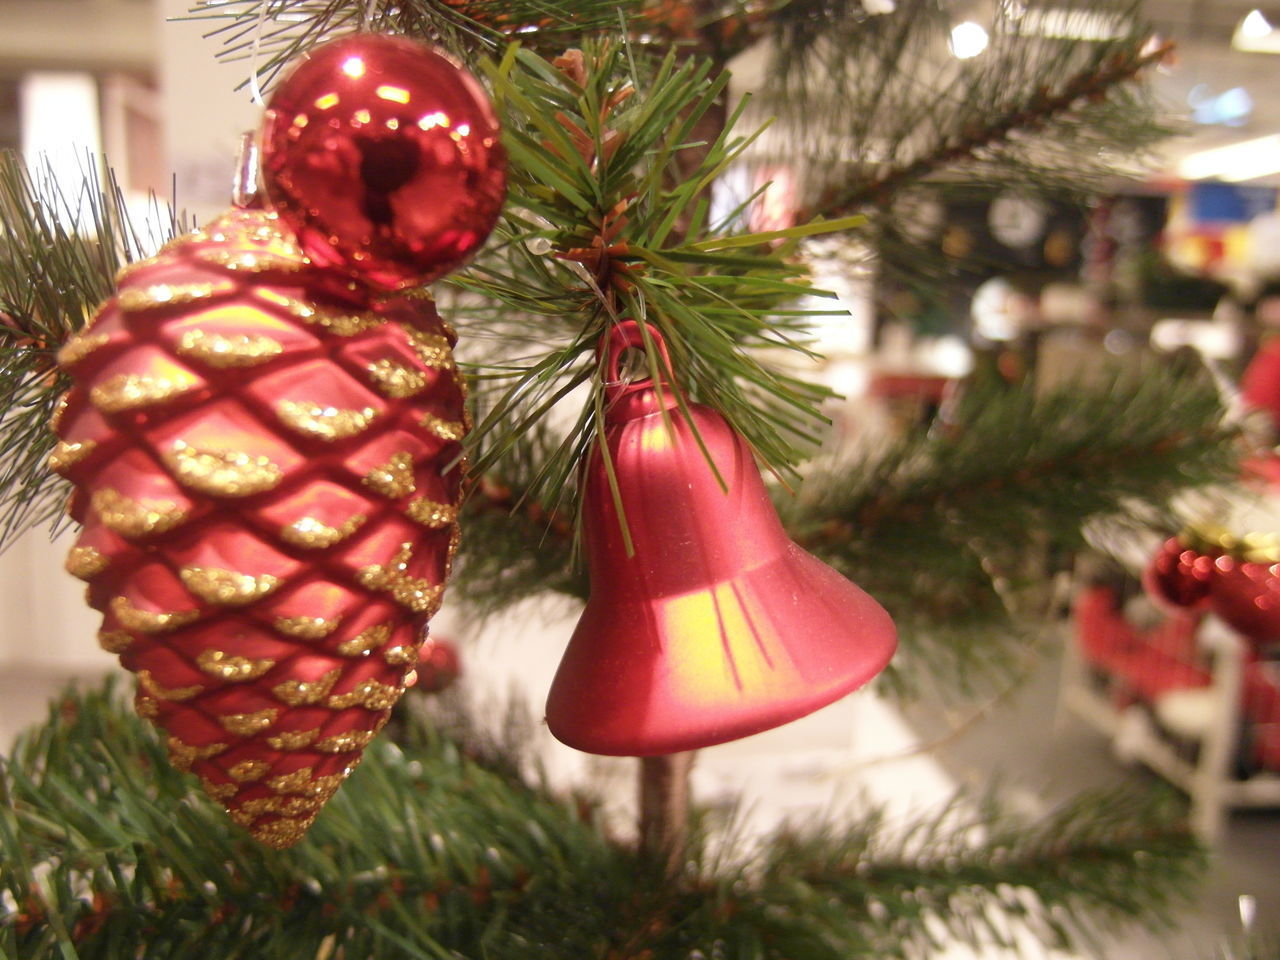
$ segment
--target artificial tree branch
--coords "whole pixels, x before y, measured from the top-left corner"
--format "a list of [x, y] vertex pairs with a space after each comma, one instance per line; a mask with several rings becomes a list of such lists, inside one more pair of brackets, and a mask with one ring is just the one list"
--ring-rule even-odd
[[893, 827], [875, 810], [838, 826], [819, 819], [762, 838], [752, 858], [732, 848], [713, 856], [695, 839], [676, 869], [610, 839], [589, 804], [566, 800], [521, 777], [519, 755], [495, 756], [407, 714], [399, 745], [379, 742], [299, 846], [267, 856], [226, 822], [190, 777], [167, 766], [160, 740], [108, 689], [62, 696], [43, 725], [27, 733], [0, 768], [0, 953], [37, 960], [145, 955], [284, 958], [342, 954], [371, 960], [482, 955], [495, 960], [581, 960], [587, 958], [674, 960], [721, 947], [727, 957], [821, 960], [918, 955], [938, 929], [980, 949], [987, 941], [989, 918], [1005, 933], [1027, 926], [1048, 942], [1074, 946], [1140, 917], [1165, 917], [1187, 900], [1204, 854], [1166, 798], [1115, 793], [1089, 795], [1037, 819], [1017, 818], [982, 798], [959, 798], [945, 811]]
[[1030, 100], [1003, 113], [993, 115], [981, 124], [970, 126], [937, 144], [932, 150], [903, 164], [891, 165], [870, 178], [828, 188], [800, 219], [810, 219], [816, 216], [844, 216], [872, 204], [881, 204], [904, 188], [980, 155], [985, 150], [1006, 144], [1017, 135], [1042, 131], [1051, 124], [1071, 115], [1077, 115], [1103, 100], [1114, 87], [1132, 81], [1143, 69], [1168, 59], [1174, 48], [1173, 42], [1165, 42], [1144, 53], [1119, 48], [1100, 68], [1090, 65], [1073, 74], [1052, 94], [1046, 87], [1036, 91]]
[[615, 28], [637, 14], [639, 0], [619, 0], [605, 5], [588, 0], [317, 0], [197, 0], [186, 19], [213, 22], [208, 36], [219, 38], [223, 45], [218, 57], [225, 61], [249, 61], [253, 75], [240, 83], [241, 88], [255, 81], [267, 89], [289, 63], [323, 40], [358, 30], [370, 30], [425, 38], [467, 61], [502, 51], [514, 38], [527, 47], [549, 52], [565, 48], [594, 33]]
[[[121, 191], [100, 158], [84, 155], [84, 183], [78, 186], [57, 183], [48, 164], [29, 167], [16, 153], [0, 150], [0, 412], [0, 546], [30, 527], [57, 520], [65, 497], [65, 485], [44, 464], [55, 439], [48, 426], [67, 381], [56, 369], [55, 354], [76, 334], [111, 291], [116, 270], [147, 252], [149, 241], [129, 217]], [[164, 234], [150, 242], [157, 244], [180, 230], [178, 215], [164, 212], [154, 204], [155, 229]]]

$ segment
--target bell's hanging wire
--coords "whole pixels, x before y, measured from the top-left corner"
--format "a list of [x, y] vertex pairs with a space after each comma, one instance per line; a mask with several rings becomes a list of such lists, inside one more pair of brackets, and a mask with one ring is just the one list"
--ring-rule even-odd
[[272, 0], [262, 0], [258, 9], [258, 16], [251, 49], [250, 60], [249, 82], [252, 102], [259, 107], [265, 107], [265, 103], [258, 80], [258, 59], [266, 18]]

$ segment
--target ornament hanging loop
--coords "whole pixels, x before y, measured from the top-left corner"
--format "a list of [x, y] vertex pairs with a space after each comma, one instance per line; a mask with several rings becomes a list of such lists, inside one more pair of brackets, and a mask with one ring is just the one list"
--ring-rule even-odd
[[[614, 326], [602, 337], [599, 349], [604, 356], [604, 390], [608, 409], [607, 418], [610, 422], [629, 419], [662, 409], [672, 409], [678, 406], [673, 369], [665, 340], [659, 330], [650, 324], [641, 324], [633, 320], [626, 320]], [[633, 350], [656, 351], [659, 380], [655, 383], [650, 374], [653, 367], [649, 366], [638, 376], [630, 376], [624, 372], [623, 356]]]

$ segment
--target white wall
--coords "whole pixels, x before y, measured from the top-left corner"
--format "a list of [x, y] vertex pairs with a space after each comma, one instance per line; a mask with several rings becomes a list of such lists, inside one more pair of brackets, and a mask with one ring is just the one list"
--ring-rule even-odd
[[73, 533], [51, 543], [47, 531], [35, 529], [17, 540], [0, 557], [0, 670], [6, 671], [21, 667], [46, 668], [69, 674], [98, 673], [111, 666], [115, 659], [98, 648], [96, 635], [102, 616], [84, 603], [84, 585], [63, 570], [64, 557], [74, 540]]
[[[219, 47], [216, 39], [205, 40], [201, 35], [211, 29], [209, 22], [164, 22], [158, 60], [166, 150], [170, 166], [176, 175], [178, 204], [196, 214], [202, 222], [229, 206], [230, 188], [241, 133], [258, 127], [262, 110], [252, 102], [249, 91], [234, 92], [234, 88], [249, 72], [247, 60], [223, 65], [213, 58]], [[190, 0], [159, 0], [163, 16], [174, 17], [185, 14]]]
[[32, 68], [79, 69], [95, 70], [116, 68], [149, 70], [154, 61], [158, 42], [159, 19], [156, 3], [132, 0], [7, 0], [0, 7], [0, 61], [7, 70]]

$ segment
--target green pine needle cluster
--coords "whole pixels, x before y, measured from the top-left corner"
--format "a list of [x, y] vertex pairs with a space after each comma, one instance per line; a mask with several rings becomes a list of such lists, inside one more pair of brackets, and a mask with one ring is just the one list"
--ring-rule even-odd
[[[614, 324], [632, 318], [660, 332], [670, 353], [682, 400], [700, 400], [720, 409], [769, 467], [788, 472], [814, 443], [817, 404], [828, 391], [760, 363], [761, 349], [801, 350], [810, 313], [794, 309], [796, 300], [815, 293], [794, 259], [796, 241], [805, 235], [849, 229], [860, 217], [764, 234], [725, 234], [740, 211], [712, 222], [709, 185], [739, 156], [752, 138], [735, 133], [733, 116], [713, 143], [696, 141], [697, 125], [723, 95], [728, 76], [711, 77], [709, 63], [668, 57], [656, 64], [637, 63], [640, 52], [614, 40], [587, 44], [582, 53], [552, 62], [514, 46], [489, 72], [511, 161], [508, 212], [487, 255], [457, 282], [469, 295], [458, 312], [460, 330], [510, 353], [534, 337], [541, 341], [542, 353], [482, 368], [473, 468], [483, 473], [500, 460], [554, 408], [571, 423], [535, 478], [530, 495], [543, 498], [571, 489], [574, 470], [601, 425], [606, 375], [598, 346]], [[570, 414], [566, 397], [584, 385], [588, 394]], [[661, 384], [655, 351], [648, 348], [648, 374]], [[676, 178], [676, 159], [695, 154]]]
[[586, 802], [562, 799], [512, 773], [520, 761], [479, 751], [412, 716], [405, 720], [400, 744], [377, 742], [301, 844], [283, 853], [268, 852], [228, 822], [191, 779], [167, 766], [162, 745], [109, 688], [58, 699], [46, 723], [26, 734], [0, 772], [0, 955], [36, 960], [148, 958], [352, 957], [393, 960], [481, 957], [497, 960], [720, 957], [724, 960], [841, 960], [923, 956], [942, 935], [976, 945], [1006, 940], [1024, 927], [1051, 942], [1069, 946], [1132, 921], [1162, 916], [1183, 902], [1204, 856], [1167, 800], [1112, 793], [1090, 795], [1037, 821], [1011, 816], [991, 801], [958, 799], [943, 815], [895, 828], [874, 812], [852, 825], [819, 824], [769, 837], [752, 857], [710, 853], [696, 844], [676, 878], [604, 832]]
[[[48, 427], [56, 404], [68, 384], [54, 362], [57, 349], [86, 322], [102, 301], [112, 294], [114, 276], [122, 265], [140, 256], [145, 242], [133, 226], [113, 177], [100, 171], [98, 157], [84, 156], [82, 184], [58, 183], [48, 165], [29, 169], [17, 154], [0, 150], [0, 412], [0, 544], [30, 527], [57, 521], [66, 495], [66, 486], [44, 464], [55, 439]], [[179, 227], [171, 214], [167, 216], [171, 236]]]

